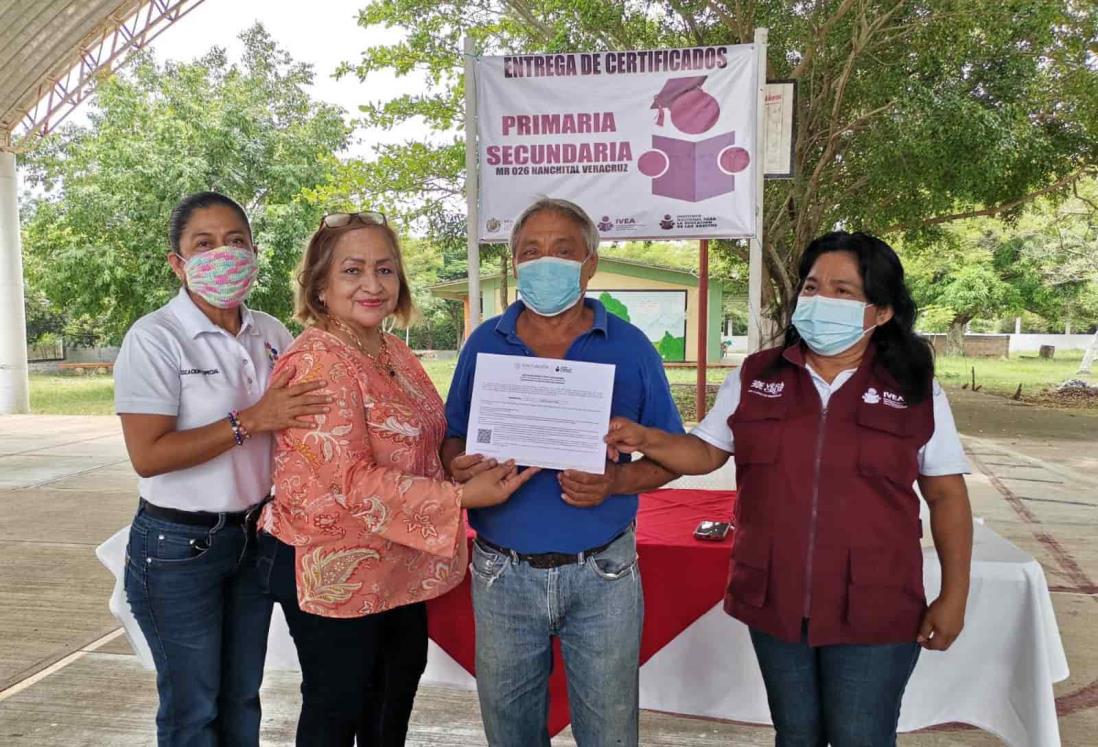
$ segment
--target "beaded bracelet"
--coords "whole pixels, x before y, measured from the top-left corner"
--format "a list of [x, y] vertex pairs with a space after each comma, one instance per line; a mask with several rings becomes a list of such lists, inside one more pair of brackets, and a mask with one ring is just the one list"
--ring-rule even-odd
[[229, 413], [227, 417], [233, 433], [234, 440], [237, 446], [242, 446], [247, 439], [252, 436], [239, 420], [239, 415], [238, 411], [234, 410]]

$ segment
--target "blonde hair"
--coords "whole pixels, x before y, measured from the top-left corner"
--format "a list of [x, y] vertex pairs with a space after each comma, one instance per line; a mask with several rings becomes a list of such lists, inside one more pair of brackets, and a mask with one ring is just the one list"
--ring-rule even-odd
[[335, 246], [343, 235], [358, 230], [378, 230], [386, 237], [392, 250], [399, 280], [399, 290], [394, 315], [402, 326], [408, 326], [416, 315], [410, 287], [405, 273], [399, 240], [394, 230], [387, 224], [377, 224], [352, 221], [345, 225], [333, 228], [323, 224], [311, 237], [297, 269], [296, 277], [297, 283], [295, 298], [295, 318], [307, 327], [323, 321], [328, 315], [326, 306], [318, 296], [324, 289], [332, 262]]

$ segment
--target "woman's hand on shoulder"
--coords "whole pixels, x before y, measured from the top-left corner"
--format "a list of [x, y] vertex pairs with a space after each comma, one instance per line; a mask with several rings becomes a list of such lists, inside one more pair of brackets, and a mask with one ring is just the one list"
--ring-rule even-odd
[[318, 392], [328, 385], [323, 379], [291, 384], [296, 372], [295, 366], [290, 363], [276, 368], [267, 390], [258, 402], [240, 413], [240, 419], [245, 428], [252, 433], [275, 431], [290, 428], [315, 428], [315, 415], [327, 413], [333, 398], [329, 394]]

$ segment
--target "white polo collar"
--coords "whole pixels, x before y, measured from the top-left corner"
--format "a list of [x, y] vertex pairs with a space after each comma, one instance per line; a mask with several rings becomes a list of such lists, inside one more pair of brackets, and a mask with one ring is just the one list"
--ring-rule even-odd
[[[177, 295], [169, 302], [168, 307], [181, 323], [185, 331], [193, 339], [204, 333], [214, 333], [229, 334], [227, 330], [215, 324], [199, 309], [185, 289], [181, 287]], [[241, 327], [240, 334], [258, 335], [260, 333], [255, 324], [253, 313], [247, 306], [242, 304], [240, 308], [241, 312]]]

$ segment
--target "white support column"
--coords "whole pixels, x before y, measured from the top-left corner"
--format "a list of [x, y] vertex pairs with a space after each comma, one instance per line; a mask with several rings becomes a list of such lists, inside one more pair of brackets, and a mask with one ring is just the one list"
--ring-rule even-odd
[[[28, 413], [30, 409], [21, 248], [17, 187], [16, 162], [14, 153], [0, 150], [0, 414]], [[0, 133], [0, 140], [7, 141], [7, 133]]]
[[765, 344], [769, 344], [770, 325], [765, 323], [761, 312], [762, 300], [763, 254], [762, 249], [763, 236], [764, 162], [765, 105], [768, 34], [768, 28], [756, 28], [754, 38], [757, 60], [757, 104], [754, 149], [753, 153], [756, 197], [755, 213], [756, 225], [755, 237], [749, 241], [748, 314], [748, 353], [755, 353]]
[[466, 147], [465, 153], [466, 169], [467, 236], [468, 269], [467, 280], [469, 299], [469, 333], [476, 329], [481, 320], [481, 299], [479, 265], [480, 261], [478, 240], [479, 226], [478, 196], [479, 186], [477, 133], [476, 61], [475, 56], [476, 52], [473, 40], [467, 36], [464, 40], [465, 129]]

